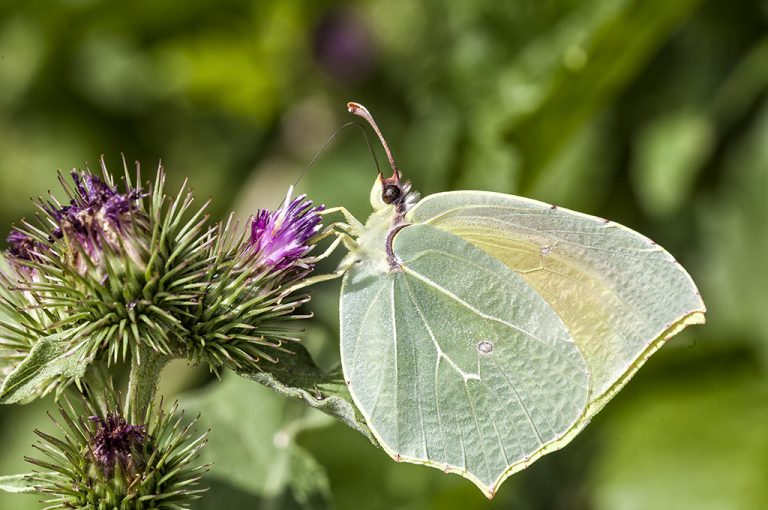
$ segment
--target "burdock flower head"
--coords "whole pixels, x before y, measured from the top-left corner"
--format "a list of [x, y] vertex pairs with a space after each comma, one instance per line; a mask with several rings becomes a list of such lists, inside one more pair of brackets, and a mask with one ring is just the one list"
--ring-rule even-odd
[[193, 465], [199, 450], [206, 442], [207, 433], [197, 436], [192, 433], [193, 422], [184, 425], [175, 405], [168, 412], [148, 410], [144, 425], [129, 424], [116, 409], [105, 411], [88, 402], [79, 410], [65, 399], [59, 409], [62, 420], [52, 419], [64, 436], [60, 438], [35, 430], [42, 441], [34, 446], [45, 457], [25, 459], [46, 471], [32, 477], [38, 491], [50, 496], [48, 509], [184, 509], [205, 490], [197, 487], [202, 474], [209, 467]]
[[7, 252], [8, 260], [18, 271], [30, 276], [34, 276], [36, 272], [32, 264], [41, 261], [40, 253], [46, 249], [46, 245], [37, 241], [32, 237], [14, 228], [7, 237], [8, 248]]
[[[341, 238], [334, 240], [321, 256], [311, 254], [318, 242], [338, 232], [322, 225], [324, 210], [302, 196], [292, 199], [290, 190], [283, 204], [274, 211], [260, 210], [244, 229], [230, 219], [226, 223], [210, 226], [204, 208], [192, 210], [193, 198], [185, 183], [176, 197], [165, 196], [165, 173], [159, 167], [155, 181], [142, 186], [138, 166], [134, 181], [127, 170], [121, 183], [116, 183], [102, 162], [100, 176], [78, 170], [71, 172], [72, 185], [60, 178], [68, 200], [40, 200], [37, 221], [21, 221], [8, 236], [9, 247], [0, 266], [0, 403], [27, 402], [53, 391], [60, 400], [62, 439], [37, 430], [44, 459], [27, 459], [47, 471], [33, 475], [37, 490], [50, 495], [48, 509], [115, 510], [182, 509], [202, 491], [196, 488], [201, 469], [190, 466], [205, 438], [192, 436], [173, 410], [153, 414], [156, 391], [163, 367], [175, 357], [206, 363], [215, 374], [228, 367], [244, 376], [279, 371], [282, 356], [309, 356], [298, 345], [296, 319], [307, 317], [298, 308], [310, 298], [302, 289], [328, 275], [308, 278], [318, 261], [332, 252]], [[116, 363], [130, 366], [124, 406], [90, 398], [106, 384]], [[84, 411], [78, 411], [61, 396], [76, 389], [86, 397]], [[286, 363], [286, 374], [296, 364]]]
[[7, 374], [0, 388], [0, 404], [33, 399], [53, 390], [58, 394], [71, 383], [81, 383], [93, 363], [129, 361], [137, 366], [161, 365], [174, 358], [186, 358], [192, 363], [206, 362], [216, 375], [224, 366], [239, 371], [261, 370], [260, 361], [276, 362], [287, 349], [285, 343], [299, 341], [293, 319], [308, 317], [297, 310], [310, 296], [298, 290], [319, 259], [310, 253], [326, 233], [322, 224], [323, 208], [300, 196], [292, 199], [290, 190], [283, 204], [274, 211], [260, 210], [243, 230], [232, 223], [209, 226], [204, 204], [197, 212], [190, 208], [194, 198], [183, 186], [179, 194], [169, 200], [164, 191], [165, 176], [161, 167], [154, 182], [142, 186], [138, 169], [134, 180], [127, 170], [120, 186], [108, 172], [102, 160], [100, 176], [78, 170], [71, 172], [72, 185], [60, 178], [68, 200], [41, 200], [37, 224], [23, 220], [12, 232], [6, 257], [13, 269], [0, 272], [0, 309], [10, 320], [0, 320], [0, 372]]
[[27, 261], [32, 261], [37, 259], [36, 251], [40, 250], [43, 247], [31, 237], [17, 230], [13, 229], [6, 239], [9, 246], [8, 251], [8, 255], [13, 259]]
[[116, 469], [123, 473], [133, 471], [142, 466], [137, 466], [134, 460], [139, 453], [146, 439], [146, 427], [142, 425], [130, 425], [126, 419], [116, 412], [108, 412], [103, 416], [94, 415], [89, 417], [90, 421], [96, 423], [96, 428], [89, 439], [90, 452], [96, 465], [100, 467], [107, 477], [111, 477]]
[[284, 203], [274, 211], [258, 210], [243, 233], [232, 234], [239, 229], [230, 221], [220, 227], [215, 248], [217, 272], [208, 274], [204, 304], [189, 324], [191, 335], [189, 359], [205, 359], [217, 375], [221, 366], [226, 366], [239, 372], [258, 370], [261, 359], [276, 364], [281, 353], [288, 352], [284, 343], [298, 341], [297, 334], [300, 330], [290, 323], [294, 320], [308, 316], [296, 313], [299, 306], [309, 300], [309, 294], [298, 294], [293, 291], [315, 266], [317, 258], [310, 255], [322, 233], [322, 206], [315, 206], [302, 195], [292, 199], [290, 189]]

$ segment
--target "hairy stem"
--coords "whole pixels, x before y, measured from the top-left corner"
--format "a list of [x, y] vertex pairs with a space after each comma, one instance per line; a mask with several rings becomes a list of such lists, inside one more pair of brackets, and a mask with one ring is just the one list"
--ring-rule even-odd
[[148, 411], [154, 400], [158, 384], [162, 370], [171, 358], [165, 355], [158, 353], [146, 345], [141, 345], [132, 357], [124, 414], [129, 421], [134, 424], [143, 423]]

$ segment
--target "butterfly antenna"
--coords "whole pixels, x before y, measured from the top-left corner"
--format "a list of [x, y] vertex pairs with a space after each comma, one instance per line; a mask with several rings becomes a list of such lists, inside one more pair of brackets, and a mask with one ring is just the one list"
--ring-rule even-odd
[[349, 127], [354, 126], [360, 130], [364, 137], [369, 150], [373, 158], [376, 169], [378, 174], [381, 174], [379, 163], [368, 134], [363, 126], [357, 122], [349, 122], [339, 127], [324, 143], [296, 180], [292, 187], [296, 187], [301, 179], [306, 175], [312, 166], [326, 150], [329, 145], [333, 142], [340, 133], [340, 132]]
[[349, 112], [364, 119], [369, 123], [376, 133], [386, 153], [391, 167], [393, 171], [393, 178], [395, 178], [399, 181], [401, 173], [398, 169], [392, 154], [378, 126], [369, 111], [361, 104], [354, 102], [347, 102], [347, 108]]

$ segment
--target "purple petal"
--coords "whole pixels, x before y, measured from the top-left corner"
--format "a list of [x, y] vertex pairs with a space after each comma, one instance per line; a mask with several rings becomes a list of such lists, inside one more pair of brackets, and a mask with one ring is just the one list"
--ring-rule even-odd
[[44, 209], [57, 225], [52, 231], [50, 237], [52, 242], [66, 235], [77, 242], [92, 256], [101, 250], [103, 239], [111, 237], [103, 235], [110, 233], [124, 234], [132, 212], [136, 210], [138, 201], [143, 195], [139, 189], [130, 189], [125, 193], [120, 193], [97, 176], [85, 172], [73, 171], [71, 175], [75, 189], [75, 195], [68, 205], [61, 206], [51, 203], [44, 204]]
[[257, 255], [262, 264], [277, 269], [284, 269], [296, 264], [300, 259], [307, 255], [314, 246], [307, 242], [322, 229], [322, 217], [318, 214], [324, 206], [312, 207], [312, 202], [302, 195], [274, 211], [262, 210], [257, 211], [251, 225], [250, 247]]
[[133, 452], [142, 445], [146, 437], [146, 427], [128, 424], [124, 418], [115, 413], [107, 413], [105, 417], [89, 416], [89, 421], [97, 423], [96, 429], [91, 434], [89, 442], [94, 458], [107, 474], [113, 472], [116, 463], [120, 463], [124, 470]]
[[[43, 244], [37, 241], [23, 232], [13, 229], [8, 235], [7, 240], [9, 247], [6, 253], [13, 259], [31, 261], [39, 261], [38, 253], [46, 248]], [[22, 265], [21, 267], [31, 270], [31, 268]]]

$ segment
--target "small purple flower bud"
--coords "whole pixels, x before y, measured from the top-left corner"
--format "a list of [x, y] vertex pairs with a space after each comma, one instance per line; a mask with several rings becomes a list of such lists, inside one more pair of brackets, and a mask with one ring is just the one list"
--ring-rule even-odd
[[15, 259], [27, 261], [34, 261], [38, 260], [37, 252], [39, 252], [43, 247], [43, 245], [26, 234], [14, 228], [7, 237], [7, 241], [9, 245], [7, 252], [9, 256]]
[[86, 172], [72, 171], [71, 176], [75, 185], [74, 196], [68, 205], [48, 203], [43, 208], [58, 226], [51, 232], [50, 240], [54, 241], [65, 237], [79, 244], [91, 258], [98, 260], [106, 242], [113, 250], [120, 247], [120, 237], [126, 233], [132, 215], [138, 208], [137, 202], [143, 195], [139, 189], [128, 189], [126, 193], [120, 193], [97, 176]]
[[140, 469], [140, 466], [136, 466], [134, 456], [141, 448], [146, 437], [146, 427], [128, 424], [124, 418], [115, 413], [107, 413], [104, 418], [97, 416], [90, 416], [89, 421], [96, 423], [96, 430], [92, 432], [89, 443], [92, 454], [94, 459], [102, 469], [107, 477], [111, 477], [118, 463], [121, 472], [126, 472], [130, 466]]
[[250, 247], [264, 266], [280, 270], [292, 267], [300, 267], [306, 269], [312, 269], [313, 265], [300, 260], [310, 252], [313, 247], [308, 241], [318, 233], [322, 227], [322, 218], [318, 212], [323, 211], [324, 206], [312, 207], [312, 201], [305, 199], [305, 195], [301, 195], [289, 202], [290, 191], [283, 206], [274, 211], [259, 210], [252, 221], [251, 226]]
[[[33, 472], [28, 479], [35, 482], [34, 489], [44, 495], [49, 510], [82, 509], [121, 509], [125, 510], [174, 509], [189, 509], [192, 501], [201, 497], [205, 489], [199, 487], [200, 477], [209, 466], [200, 466], [193, 462], [206, 442], [206, 434], [196, 437], [191, 428], [194, 422], [183, 424], [183, 413], [179, 413], [176, 405], [165, 411], [148, 410], [146, 426], [129, 425], [117, 412], [104, 413], [101, 405], [84, 399], [84, 415], [79, 414], [80, 410], [65, 398], [62, 405], [58, 406], [63, 422], [49, 415], [64, 436], [59, 438], [35, 429], [40, 441], [36, 448], [43, 458], [24, 457], [27, 461], [41, 468], [43, 472]], [[108, 396], [111, 406], [117, 405], [112, 396]]]

